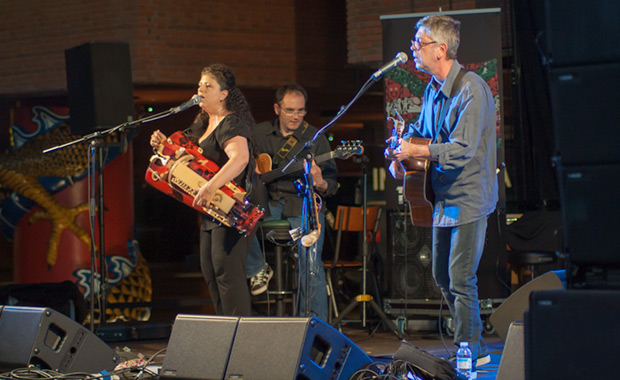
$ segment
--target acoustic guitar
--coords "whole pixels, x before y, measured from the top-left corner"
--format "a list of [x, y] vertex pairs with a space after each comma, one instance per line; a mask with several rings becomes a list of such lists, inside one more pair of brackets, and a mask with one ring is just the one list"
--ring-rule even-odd
[[[404, 193], [405, 198], [410, 207], [410, 213], [412, 225], [422, 227], [432, 227], [432, 216], [434, 205], [434, 195], [431, 184], [430, 161], [423, 159], [411, 158], [401, 162], [405, 172], [403, 181]], [[388, 141], [388, 146], [385, 151], [385, 158], [395, 161], [394, 151], [398, 148], [402, 140], [405, 122], [397, 111], [394, 109], [397, 118], [388, 117], [388, 121], [392, 121], [393, 125], [392, 134]], [[413, 144], [428, 145], [432, 142], [430, 139], [412, 137], [408, 142]]]
[[[272, 161], [270, 156], [262, 152], [256, 160], [258, 169], [260, 173], [259, 177], [265, 185], [266, 184], [270, 183], [281, 177], [303, 170], [304, 161], [299, 161], [293, 164], [283, 173], [281, 169], [272, 170]], [[359, 155], [363, 154], [364, 149], [360, 140], [355, 140], [351, 141], [344, 141], [333, 151], [319, 155], [314, 157], [314, 161], [318, 164], [331, 159], [347, 159], [354, 155]]]

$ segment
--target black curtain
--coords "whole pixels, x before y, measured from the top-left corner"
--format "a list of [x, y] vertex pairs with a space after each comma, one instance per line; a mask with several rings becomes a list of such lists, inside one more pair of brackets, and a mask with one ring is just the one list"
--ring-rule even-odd
[[514, 40], [514, 98], [513, 110], [515, 135], [513, 141], [515, 163], [507, 168], [515, 186], [518, 212], [541, 208], [559, 208], [559, 198], [557, 177], [552, 164], [554, 149], [552, 118], [548, 87], [547, 73], [538, 46], [543, 43], [544, 33], [544, 1], [536, 0], [511, 1], [514, 18], [513, 32]]

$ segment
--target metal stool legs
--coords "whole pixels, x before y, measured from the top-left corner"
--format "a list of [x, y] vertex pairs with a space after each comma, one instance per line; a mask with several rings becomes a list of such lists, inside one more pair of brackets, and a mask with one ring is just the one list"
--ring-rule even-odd
[[[287, 298], [291, 298], [293, 306], [295, 303], [295, 291], [284, 289], [284, 247], [290, 247], [291, 243], [291, 238], [289, 234], [290, 224], [285, 220], [275, 220], [273, 221], [263, 222], [262, 226], [267, 233], [263, 237], [274, 244], [275, 262], [275, 290], [268, 290], [267, 293], [275, 296], [276, 310], [276, 316], [285, 316], [285, 302]], [[292, 314], [295, 315], [294, 305]]]
[[274, 294], [276, 298], [276, 316], [285, 316], [285, 302], [286, 296], [291, 296], [294, 305], [295, 301], [294, 292], [290, 290], [284, 290], [283, 271], [283, 247], [279, 244], [275, 246], [275, 251], [276, 261], [275, 265], [276, 287], [275, 291], [270, 291], [269, 294]]

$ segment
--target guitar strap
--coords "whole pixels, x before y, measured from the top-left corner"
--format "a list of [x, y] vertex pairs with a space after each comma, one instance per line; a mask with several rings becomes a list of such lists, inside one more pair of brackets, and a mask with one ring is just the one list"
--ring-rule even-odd
[[[294, 133], [288, 139], [282, 146], [277, 153], [277, 156], [282, 160], [286, 158], [287, 156], [296, 145], [299, 141], [297, 137], [296, 138]], [[309, 125], [308, 122], [304, 121], [302, 129], [300, 135], [303, 135], [307, 129]]]
[[441, 126], [442, 126], [446, 116], [447, 116], [447, 112], [449, 108], [449, 102], [455, 94], [458, 85], [465, 74], [468, 70], [462, 67], [457, 74], [453, 83], [451, 90], [450, 97], [446, 99], [442, 100], [442, 103], [440, 111], [439, 117], [435, 126], [436, 130], [435, 136], [434, 140], [436, 141], [441, 131]]

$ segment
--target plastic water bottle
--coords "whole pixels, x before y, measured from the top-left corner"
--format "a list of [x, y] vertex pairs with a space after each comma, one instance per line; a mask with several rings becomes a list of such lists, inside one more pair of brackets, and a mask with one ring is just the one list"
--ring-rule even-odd
[[472, 378], [472, 354], [468, 346], [468, 342], [464, 341], [465, 342], [460, 342], [460, 346], [456, 353], [456, 357], [457, 371], [464, 377], [469, 380], [473, 379]]

